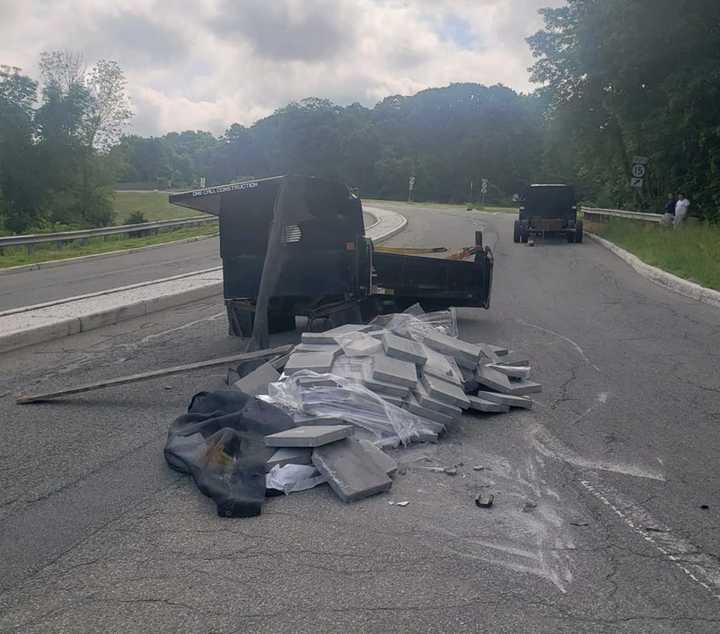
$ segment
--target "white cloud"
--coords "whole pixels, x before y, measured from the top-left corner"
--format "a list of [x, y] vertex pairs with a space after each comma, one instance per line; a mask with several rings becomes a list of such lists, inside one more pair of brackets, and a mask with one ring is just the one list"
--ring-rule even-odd
[[136, 115], [131, 128], [141, 134], [160, 134], [173, 129], [209, 129], [218, 134], [233, 121], [248, 124], [291, 101], [310, 96], [326, 97], [343, 104], [358, 101], [369, 106], [391, 94], [410, 94], [424, 88], [458, 82], [502, 83], [518, 90], [529, 90], [527, 67], [533, 62], [524, 38], [540, 28], [539, 7], [560, 5], [564, 0], [200, 0], [180, 4], [142, 0], [117, 0], [111, 4], [97, 0], [35, 0], [24, 3], [0, 0], [0, 63], [18, 66], [37, 77], [37, 60], [41, 50], [68, 49], [83, 51], [90, 62], [103, 57], [117, 60], [125, 70]]

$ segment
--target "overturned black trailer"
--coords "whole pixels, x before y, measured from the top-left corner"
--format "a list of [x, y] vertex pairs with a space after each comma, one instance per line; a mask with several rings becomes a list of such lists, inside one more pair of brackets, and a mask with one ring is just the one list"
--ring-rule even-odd
[[493, 270], [493, 255], [489, 248], [482, 245], [482, 234], [477, 232], [475, 243], [454, 259], [410, 255], [400, 252], [382, 252], [365, 235], [361, 199], [344, 185], [323, 179], [303, 176], [279, 176], [241, 182], [170, 195], [171, 203], [219, 216], [224, 295], [231, 335], [254, 336], [261, 344], [267, 333], [294, 329], [295, 315], [329, 319], [332, 326], [370, 320], [374, 315], [401, 311], [418, 301], [427, 311], [461, 305], [489, 308]]

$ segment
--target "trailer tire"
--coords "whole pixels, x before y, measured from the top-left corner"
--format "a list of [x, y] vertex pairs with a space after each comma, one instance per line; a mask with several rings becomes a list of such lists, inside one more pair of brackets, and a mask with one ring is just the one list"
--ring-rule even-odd
[[513, 239], [515, 243], [519, 243], [521, 240], [520, 222], [517, 220], [514, 222]]
[[575, 231], [574, 229], [572, 230], [568, 230], [566, 234], [567, 242], [570, 243], [574, 243], [575, 241]]
[[578, 243], [582, 243], [583, 241], [584, 230], [583, 227], [583, 220], [579, 220], [576, 225], [575, 238], [575, 242]]

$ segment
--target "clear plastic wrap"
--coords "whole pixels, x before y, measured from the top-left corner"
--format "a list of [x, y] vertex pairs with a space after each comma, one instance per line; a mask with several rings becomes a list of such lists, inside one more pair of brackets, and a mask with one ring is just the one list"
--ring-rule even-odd
[[[336, 417], [372, 433], [377, 439], [405, 445], [427, 438], [427, 426], [421, 418], [388, 402], [352, 379], [330, 375], [318, 375], [310, 371], [302, 370], [281, 382], [270, 384], [268, 392], [272, 401], [290, 410], [317, 417]], [[338, 387], [317, 387], [307, 388], [302, 386], [301, 378], [310, 376], [331, 378], [338, 383]]]
[[336, 340], [347, 357], [366, 357], [374, 354], [382, 350], [383, 345], [382, 340], [377, 337], [365, 333], [357, 332], [351, 332], [337, 337]]
[[287, 464], [274, 466], [266, 476], [266, 488], [281, 491], [287, 495], [288, 494], [306, 490], [327, 482], [328, 478], [318, 472], [314, 466], [306, 465]]
[[423, 311], [419, 304], [415, 304], [405, 312], [381, 316], [375, 319], [371, 324], [388, 330], [400, 336], [413, 339], [422, 342], [426, 334], [434, 330], [452, 337], [458, 337], [458, 330], [456, 312], [452, 309], [427, 313]]

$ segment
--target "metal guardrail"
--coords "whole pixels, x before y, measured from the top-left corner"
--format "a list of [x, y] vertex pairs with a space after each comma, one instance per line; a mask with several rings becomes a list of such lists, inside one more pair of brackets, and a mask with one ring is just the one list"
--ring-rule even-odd
[[49, 243], [56, 243], [59, 249], [66, 243], [80, 240], [117, 235], [129, 235], [136, 234], [147, 235], [166, 230], [217, 223], [218, 218], [213, 216], [197, 216], [188, 218], [171, 220], [164, 220], [138, 224], [124, 225], [93, 229], [42, 234], [32, 234], [0, 237], [0, 254], [4, 248], [24, 246], [30, 254], [34, 246]]
[[662, 214], [629, 211], [625, 210], [619, 210], [595, 208], [582, 206], [581, 209], [585, 218], [592, 222], [608, 222], [610, 217], [616, 217], [629, 219], [646, 222], [659, 223], [664, 219]]

